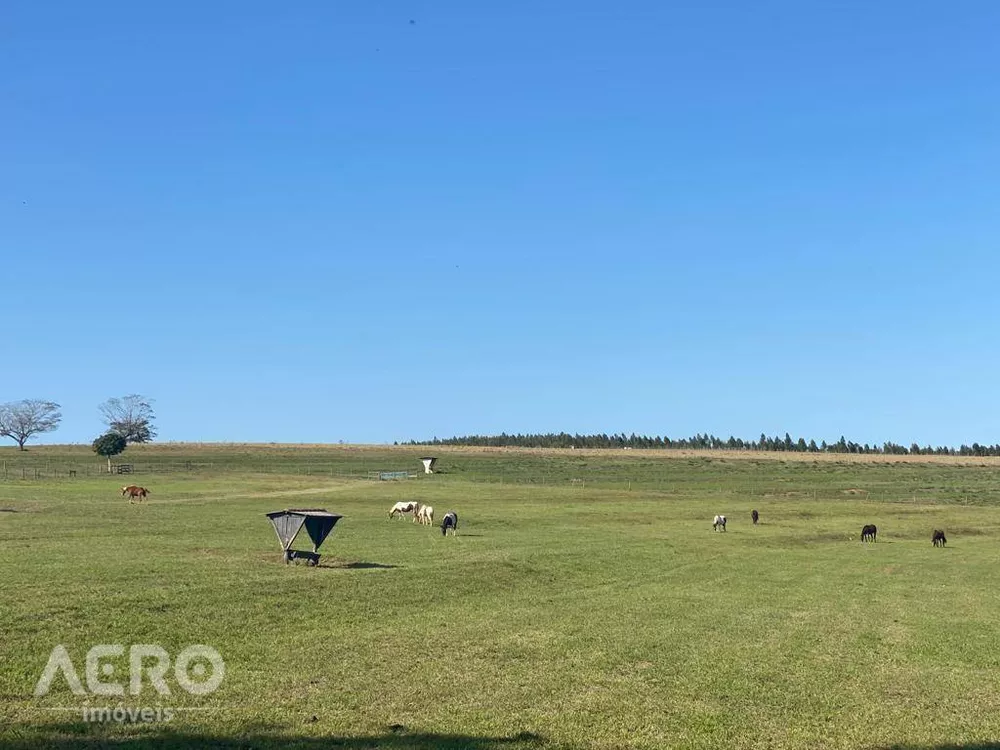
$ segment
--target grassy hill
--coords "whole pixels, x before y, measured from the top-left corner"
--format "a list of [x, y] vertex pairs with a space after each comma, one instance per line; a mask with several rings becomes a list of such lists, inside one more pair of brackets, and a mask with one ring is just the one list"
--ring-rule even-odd
[[[395, 482], [370, 481], [372, 470], [418, 470], [426, 448], [371, 446], [166, 445], [131, 447], [119, 460], [133, 464], [136, 474], [109, 477], [88, 447], [56, 446], [0, 451], [0, 566], [0, 747], [447, 748], [890, 748], [986, 747], [1000, 738], [996, 571], [1000, 533], [1000, 464], [995, 460], [669, 452], [434, 449], [441, 473]], [[125, 696], [73, 696], [60, 676], [45, 698], [31, 695], [54, 646], [65, 645], [82, 680], [87, 649], [102, 644], [158, 644], [174, 657], [190, 644], [209, 644], [225, 659], [225, 680], [210, 696], [188, 695], [168, 671], [169, 697], [146, 685], [140, 695], [128, 695], [128, 658], [117, 659], [113, 679], [125, 682]], [[287, 507], [323, 507], [346, 516], [323, 547], [320, 568], [282, 565], [277, 540], [263, 513]], [[386, 515], [399, 499], [416, 499], [461, 516], [457, 538]], [[171, 708], [169, 722], [83, 722], [84, 707]], [[130, 506], [117, 491], [127, 481], [151, 488], [149, 502]], [[879, 525], [879, 543], [862, 546], [857, 534], [868, 521]], [[929, 544], [932, 528], [946, 528], [950, 544], [942, 551]], [[711, 532], [715, 512], [729, 516], [727, 533]], [[750, 525], [750, 508], [760, 509], [761, 526]]]

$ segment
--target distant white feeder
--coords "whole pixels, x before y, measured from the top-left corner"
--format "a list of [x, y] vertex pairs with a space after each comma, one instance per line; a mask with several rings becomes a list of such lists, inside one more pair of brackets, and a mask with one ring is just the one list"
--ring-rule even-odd
[[424, 457], [420, 459], [423, 464], [425, 473], [428, 474], [433, 474], [433, 467], [437, 459], [436, 457]]

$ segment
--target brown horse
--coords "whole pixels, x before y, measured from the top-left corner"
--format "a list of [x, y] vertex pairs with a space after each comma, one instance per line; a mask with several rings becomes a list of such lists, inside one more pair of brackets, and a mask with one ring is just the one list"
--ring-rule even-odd
[[128, 495], [129, 501], [131, 504], [135, 498], [139, 498], [139, 500], [143, 500], [147, 498], [149, 492], [146, 488], [134, 485], [130, 485], [122, 488], [122, 496]]

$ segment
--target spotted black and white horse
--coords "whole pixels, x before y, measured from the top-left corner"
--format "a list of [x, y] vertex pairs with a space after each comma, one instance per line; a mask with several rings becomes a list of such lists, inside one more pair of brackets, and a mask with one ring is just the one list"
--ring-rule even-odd
[[726, 517], [723, 515], [715, 515], [712, 526], [714, 531], [726, 531]]
[[446, 536], [449, 529], [453, 535], [457, 535], [458, 515], [453, 511], [449, 511], [444, 515], [441, 526], [442, 534]]

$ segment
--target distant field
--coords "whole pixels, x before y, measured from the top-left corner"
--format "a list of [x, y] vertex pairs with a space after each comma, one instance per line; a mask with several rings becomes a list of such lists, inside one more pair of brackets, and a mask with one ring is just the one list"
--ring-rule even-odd
[[[131, 448], [117, 460], [134, 464], [137, 474], [109, 477], [88, 447], [55, 446], [0, 453], [0, 748], [410, 748], [535, 749], [566, 748], [1000, 748], [1000, 586], [1000, 462], [996, 459], [645, 451], [546, 451], [409, 447], [169, 444]], [[217, 693], [197, 698], [174, 687], [171, 696], [74, 697], [61, 677], [43, 699], [31, 695], [52, 650], [64, 643], [82, 677], [86, 650], [98, 644], [158, 644], [174, 656], [190, 644], [209, 644], [225, 658], [226, 676]], [[346, 516], [322, 549], [322, 567], [285, 566], [264, 512], [289, 507], [323, 507]], [[461, 515], [458, 538], [385, 516], [391, 503], [412, 498]], [[84, 723], [79, 706], [175, 708], [170, 722]], [[369, 481], [370, 470], [420, 470], [419, 456], [438, 455], [440, 474], [393, 482]], [[128, 505], [117, 489], [133, 481], [152, 489], [148, 503]], [[867, 521], [879, 525], [879, 543], [862, 546], [857, 535]], [[729, 532], [713, 533], [709, 523], [716, 512], [729, 516]], [[948, 531], [948, 548], [931, 548], [934, 527]], [[750, 525], [750, 508], [761, 510], [761, 526]]]

